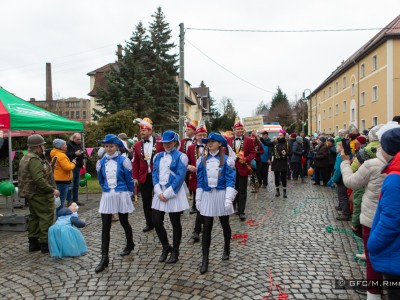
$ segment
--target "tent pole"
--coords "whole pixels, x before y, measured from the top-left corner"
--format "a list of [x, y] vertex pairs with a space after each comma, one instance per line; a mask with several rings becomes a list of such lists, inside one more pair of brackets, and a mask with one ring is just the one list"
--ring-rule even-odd
[[8, 143], [9, 159], [9, 172], [10, 182], [13, 182], [13, 178], [12, 165], [12, 149], [11, 130], [12, 129], [8, 130]]

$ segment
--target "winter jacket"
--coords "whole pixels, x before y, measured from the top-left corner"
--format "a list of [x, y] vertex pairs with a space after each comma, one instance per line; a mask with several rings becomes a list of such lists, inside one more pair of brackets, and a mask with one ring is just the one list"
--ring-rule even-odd
[[387, 162], [383, 157], [380, 150], [378, 150], [376, 158], [365, 161], [360, 167], [356, 173], [353, 173], [350, 165], [350, 161], [346, 160], [341, 163], [341, 170], [345, 186], [354, 190], [359, 188], [366, 187], [362, 200], [360, 219], [360, 223], [365, 226], [371, 228], [377, 206], [382, 183], [386, 176], [386, 174], [382, 174], [381, 172]]
[[[264, 153], [261, 156], [261, 161], [266, 163], [267, 161], [272, 159], [272, 147], [270, 147], [266, 145], [263, 144]], [[269, 142], [271, 141], [269, 138], [264, 141]], [[262, 143], [263, 141], [263, 139], [259, 139], [261, 140]]]
[[278, 139], [278, 143], [274, 143], [273, 152], [273, 159], [271, 167], [271, 170], [275, 172], [287, 172], [288, 155], [290, 151], [288, 142], [284, 139]]
[[301, 162], [302, 156], [304, 153], [304, 148], [303, 144], [302, 144], [297, 141], [292, 144], [292, 151], [291, 162], [293, 163], [297, 163]]
[[340, 154], [337, 154], [335, 163], [334, 168], [334, 173], [331, 179], [330, 180], [334, 183], [338, 184], [343, 185], [343, 182], [341, 170], [340, 166], [343, 160], [342, 159]]
[[333, 165], [335, 164], [337, 155], [336, 148], [335, 146], [330, 146], [332, 147], [328, 147], [328, 157], [329, 165]]
[[318, 148], [316, 152], [315, 159], [315, 166], [318, 167], [328, 167], [329, 165], [328, 148], [326, 144], [321, 144]]
[[65, 152], [65, 151], [55, 148], [51, 150], [50, 154], [52, 161], [57, 156], [57, 160], [54, 167], [54, 178], [57, 184], [58, 183], [70, 183], [72, 180], [73, 175], [72, 171], [75, 167], [75, 164], [70, 161]]
[[387, 274], [400, 275], [400, 187], [400, 151], [394, 157], [384, 171], [387, 176], [382, 185], [380, 201], [378, 206], [367, 245], [371, 262], [374, 270]]
[[[380, 148], [380, 142], [378, 141], [373, 141], [369, 143], [364, 147], [361, 149], [364, 149], [370, 159], [372, 158], [376, 158], [376, 153], [378, 148]], [[359, 167], [359, 163], [357, 157], [357, 155], [351, 165], [353, 172], [355, 172], [357, 171]]]
[[75, 142], [71, 141], [70, 140], [67, 144], [67, 149], [66, 154], [69, 158], [71, 161], [76, 158], [76, 167], [78, 168], [82, 168], [84, 164], [83, 160], [84, 158], [84, 154], [77, 156], [75, 153], [76, 151], [81, 150], [83, 151], [82, 145], [80, 144], [76, 144]]

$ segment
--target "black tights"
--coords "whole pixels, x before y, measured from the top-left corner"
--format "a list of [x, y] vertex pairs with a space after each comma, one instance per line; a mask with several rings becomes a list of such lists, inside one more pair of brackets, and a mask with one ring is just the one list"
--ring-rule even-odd
[[[110, 234], [112, 219], [112, 214], [101, 214], [102, 222], [102, 254], [104, 255], [108, 255], [110, 240]], [[133, 237], [132, 228], [129, 222], [128, 217], [128, 213], [118, 213], [120, 223], [123, 228], [124, 229], [127, 242], [127, 244], [133, 244]]]
[[280, 185], [280, 182], [282, 182], [282, 185], [285, 189], [287, 185], [287, 173], [285, 172], [274, 171], [275, 179], [275, 185], [277, 189]]
[[[153, 209], [152, 212], [152, 219], [156, 232], [163, 247], [167, 247], [169, 244], [168, 238], [166, 230], [164, 226], [164, 220], [165, 212]], [[181, 212], [172, 212], [174, 213], [169, 213], [169, 217], [173, 228], [173, 250], [179, 250], [179, 246], [181, 241], [182, 235], [181, 216]]]
[[[208, 257], [209, 250], [211, 242], [211, 234], [213, 226], [214, 217], [212, 217], [202, 216], [203, 220], [203, 228], [202, 245], [203, 255]], [[229, 215], [225, 216], [220, 216], [219, 218], [223, 231], [225, 246], [224, 244], [225, 250], [229, 251], [229, 249], [231, 237], [231, 230], [229, 222]]]

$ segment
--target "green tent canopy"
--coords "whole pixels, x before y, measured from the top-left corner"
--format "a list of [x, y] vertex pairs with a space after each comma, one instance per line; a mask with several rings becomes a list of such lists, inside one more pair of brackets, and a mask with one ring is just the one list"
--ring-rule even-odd
[[34, 105], [16, 96], [0, 87], [0, 130], [11, 132], [11, 136], [27, 136], [34, 133], [41, 134], [57, 134], [69, 132], [83, 132], [84, 128], [82, 122], [73, 121], [50, 112]]

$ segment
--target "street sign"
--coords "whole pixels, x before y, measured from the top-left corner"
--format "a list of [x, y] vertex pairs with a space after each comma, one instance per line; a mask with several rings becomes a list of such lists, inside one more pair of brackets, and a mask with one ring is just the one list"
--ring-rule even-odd
[[264, 128], [263, 120], [263, 116], [261, 114], [260, 116], [248, 117], [242, 119], [243, 121], [244, 127], [246, 131], [261, 130]]

